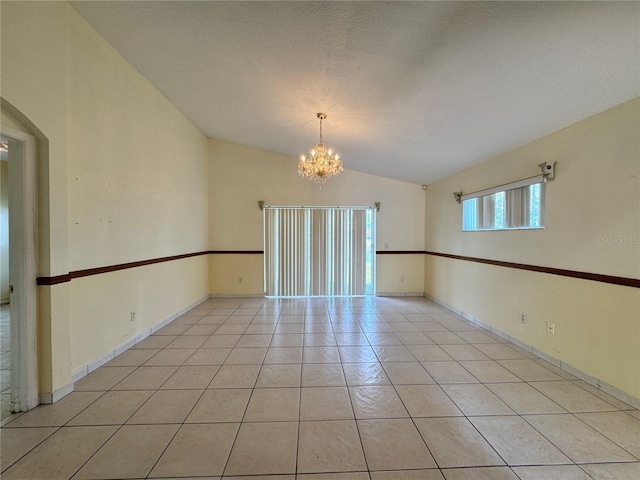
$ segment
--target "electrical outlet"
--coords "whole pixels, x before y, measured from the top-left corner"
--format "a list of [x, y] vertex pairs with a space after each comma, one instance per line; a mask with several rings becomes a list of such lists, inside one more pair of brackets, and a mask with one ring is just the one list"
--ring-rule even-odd
[[242, 277], [239, 277], [238, 279], [238, 283], [241, 284], [242, 284]]
[[137, 312], [134, 311], [130, 312], [130, 321], [133, 322], [135, 321], [136, 317], [136, 313]]
[[406, 277], [402, 276], [400, 278], [400, 283], [403, 284], [405, 283], [405, 278]]
[[548, 322], [547, 325], [547, 333], [553, 335], [555, 335], [555, 324], [551, 322]]
[[527, 317], [526, 313], [522, 312], [520, 314], [520, 322], [523, 324], [527, 324]]

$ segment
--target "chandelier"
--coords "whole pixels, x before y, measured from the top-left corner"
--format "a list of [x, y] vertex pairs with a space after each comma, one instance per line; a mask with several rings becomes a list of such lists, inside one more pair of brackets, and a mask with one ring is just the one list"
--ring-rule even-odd
[[308, 178], [321, 186], [325, 184], [330, 177], [337, 175], [343, 171], [343, 164], [338, 155], [330, 149], [328, 149], [322, 138], [322, 121], [328, 117], [323, 113], [317, 113], [317, 116], [320, 120], [320, 140], [310, 152], [308, 156], [302, 155], [298, 165], [298, 171], [299, 175]]

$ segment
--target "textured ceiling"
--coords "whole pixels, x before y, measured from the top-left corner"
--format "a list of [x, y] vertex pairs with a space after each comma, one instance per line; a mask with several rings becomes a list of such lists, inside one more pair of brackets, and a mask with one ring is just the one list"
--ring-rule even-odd
[[519, 146], [639, 95], [640, 91], [640, 3], [626, 2], [95, 2], [72, 2], [77, 11], [196, 125], [210, 137], [295, 156], [305, 153], [318, 139], [316, 112], [325, 112], [324, 134], [327, 144], [339, 152], [347, 168], [424, 185]]

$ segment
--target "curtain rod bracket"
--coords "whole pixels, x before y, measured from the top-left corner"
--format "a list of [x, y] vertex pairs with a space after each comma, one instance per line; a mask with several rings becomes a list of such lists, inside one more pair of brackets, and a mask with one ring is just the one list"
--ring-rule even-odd
[[453, 192], [453, 196], [454, 196], [456, 202], [459, 204], [461, 203], [462, 191], [457, 191], [459, 192]]
[[540, 167], [542, 171], [543, 176], [544, 174], [545, 181], [549, 181], [554, 179], [555, 177], [555, 166], [557, 162], [553, 162], [552, 164], [548, 164], [546, 161], [542, 163], [537, 166]]
[[374, 202], [375, 208], [376, 208], [376, 212], [380, 212], [381, 202]]
[[258, 201], [258, 204], [261, 211], [263, 211], [265, 206], [265, 202], [263, 201]]

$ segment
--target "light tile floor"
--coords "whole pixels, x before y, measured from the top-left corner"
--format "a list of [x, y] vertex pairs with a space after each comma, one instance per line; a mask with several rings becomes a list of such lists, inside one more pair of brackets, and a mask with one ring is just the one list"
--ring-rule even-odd
[[536, 479], [640, 479], [640, 412], [435, 304], [420, 298], [288, 299], [210, 299], [76, 383], [75, 391], [55, 404], [38, 408], [12, 419], [0, 432], [2, 479], [207, 478], [276, 475], [275, 479], [323, 480]]

